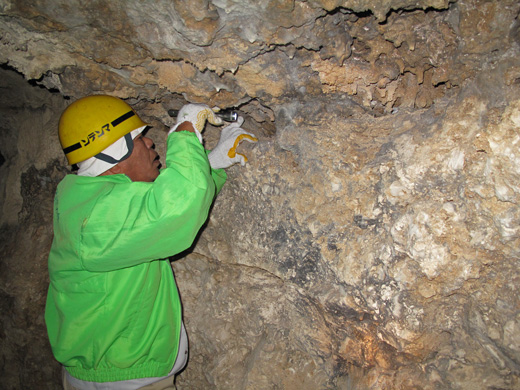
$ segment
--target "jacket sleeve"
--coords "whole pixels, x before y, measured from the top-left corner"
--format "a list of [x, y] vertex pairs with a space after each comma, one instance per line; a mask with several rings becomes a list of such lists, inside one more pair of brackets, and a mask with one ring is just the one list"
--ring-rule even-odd
[[208, 215], [214, 197], [225, 181], [225, 173], [211, 170], [205, 151], [194, 134], [186, 132], [173, 132], [168, 138], [168, 150], [166, 158], [166, 168], [162, 169], [157, 179], [152, 183], [126, 181], [107, 187], [106, 193], [101, 194], [88, 218], [84, 221], [81, 232], [80, 256], [83, 268], [95, 272], [115, 270], [158, 259], [163, 259], [176, 254], [190, 247]]

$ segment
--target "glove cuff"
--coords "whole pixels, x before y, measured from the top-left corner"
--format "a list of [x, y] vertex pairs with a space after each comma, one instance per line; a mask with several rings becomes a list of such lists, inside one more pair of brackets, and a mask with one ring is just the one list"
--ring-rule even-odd
[[[200, 143], [203, 144], [203, 141], [201, 133], [197, 130], [193, 124], [192, 125], [194, 130], [197, 137], [198, 138]], [[177, 128], [183, 123], [187, 121], [183, 121], [182, 123], [178, 123], [176, 124], [169, 130], [168, 135], [169, 135], [177, 130]]]

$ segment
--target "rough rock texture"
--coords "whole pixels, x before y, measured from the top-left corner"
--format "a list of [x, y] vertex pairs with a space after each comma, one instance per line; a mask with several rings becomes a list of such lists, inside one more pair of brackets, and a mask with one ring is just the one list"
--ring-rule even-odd
[[47, 257], [52, 238], [52, 224], [53, 196], [56, 186], [68, 169], [64, 167], [56, 132], [57, 119], [56, 112], [66, 108], [66, 103], [60, 95], [54, 96], [46, 90], [28, 84], [20, 74], [2, 69], [0, 73], [0, 115], [2, 119], [0, 127], [0, 193], [2, 222], [0, 230], [0, 382], [3, 389], [56, 388], [59, 380], [59, 370], [52, 362], [52, 356], [46, 334], [43, 313], [48, 282]]
[[[177, 257], [173, 265], [184, 304], [185, 319], [191, 342], [190, 364], [177, 379], [178, 389], [514, 389], [520, 387], [520, 301], [518, 297], [520, 248], [520, 29], [518, 1], [371, 0], [247, 1], [217, 0], [139, 2], [135, 1], [0, 1], [0, 53], [2, 89], [1, 175], [2, 223], [0, 373], [4, 388], [59, 388], [59, 371], [47, 344], [42, 315], [46, 288], [46, 255], [51, 242], [52, 191], [66, 171], [55, 134], [58, 115], [68, 102], [83, 95], [104, 92], [125, 98], [157, 127], [153, 135], [162, 150], [163, 128], [173, 122], [166, 112], [189, 101], [239, 108], [247, 119], [244, 126], [259, 136], [259, 144], [244, 146], [250, 165], [228, 169], [229, 181], [215, 203], [209, 222], [190, 252]], [[210, 127], [205, 134], [209, 149], [218, 140], [218, 129]]]

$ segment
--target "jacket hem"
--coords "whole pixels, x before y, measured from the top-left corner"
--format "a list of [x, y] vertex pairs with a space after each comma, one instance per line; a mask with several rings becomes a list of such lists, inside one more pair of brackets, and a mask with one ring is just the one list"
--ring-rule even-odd
[[96, 382], [112, 382], [121, 381], [144, 378], [161, 377], [167, 377], [173, 366], [173, 362], [157, 365], [158, 364], [140, 366], [127, 369], [120, 369], [116, 368], [108, 369], [96, 369], [86, 370], [81, 368], [65, 367], [69, 374], [75, 378], [83, 381]]

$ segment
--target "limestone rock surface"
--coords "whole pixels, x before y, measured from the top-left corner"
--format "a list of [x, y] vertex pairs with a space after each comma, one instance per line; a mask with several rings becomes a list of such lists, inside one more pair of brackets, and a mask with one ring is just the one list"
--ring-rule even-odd
[[[178, 389], [516, 389], [520, 387], [520, 226], [520, 3], [512, 0], [381, 0], [238, 1], [234, 0], [158, 1], [78, 1], [50, 0], [29, 2], [0, 0], [0, 73], [2, 126], [0, 148], [1, 250], [0, 271], [0, 379], [5, 389], [34, 388], [59, 389], [60, 373], [46, 340], [43, 312], [47, 283], [46, 258], [52, 238], [52, 197], [56, 185], [67, 172], [56, 135], [58, 116], [68, 103], [86, 94], [107, 93], [127, 99], [154, 128], [151, 134], [163, 156], [165, 129], [175, 121], [166, 112], [190, 102], [237, 108], [246, 119], [243, 127], [257, 134], [260, 143], [240, 146], [249, 159], [247, 166], [228, 169], [229, 180], [217, 199], [207, 223], [191, 250], [171, 259], [184, 305], [185, 322], [190, 338], [190, 362], [177, 379]], [[208, 126], [204, 134], [209, 150], [217, 143], [220, 129]]]

